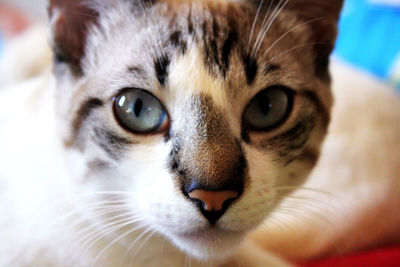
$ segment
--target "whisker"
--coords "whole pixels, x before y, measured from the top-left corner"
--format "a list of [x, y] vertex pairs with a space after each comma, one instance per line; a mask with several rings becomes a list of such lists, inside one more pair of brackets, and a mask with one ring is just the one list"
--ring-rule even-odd
[[[260, 29], [257, 35], [257, 37], [255, 43], [254, 43], [252, 48], [251, 55], [254, 55], [254, 50], [256, 45], [257, 45], [261, 38], [262, 34], [265, 30], [266, 26], [267, 26], [270, 19], [274, 12], [273, 10], [271, 15], [270, 17], [270, 13], [274, 0], [271, 0], [270, 3], [269, 7], [265, 15], [264, 14], [264, 18], [260, 27]], [[279, 0], [281, 1], [283, 0]], [[279, 3], [278, 4], [279, 6]]]
[[[90, 229], [95, 228], [99, 226], [100, 225], [106, 224], [108, 226], [112, 226], [118, 223], [121, 220], [116, 221], [114, 220], [125, 217], [132, 214], [130, 213], [132, 212], [125, 212], [127, 213], [120, 214], [107, 219], [103, 221], [100, 221], [94, 224], [90, 224], [89, 226], [77, 232], [78, 235], [80, 235], [86, 232], [92, 230]], [[121, 219], [123, 220], [132, 219], [131, 215], [130, 217], [129, 218]], [[115, 212], [114, 210], [111, 212], [109, 213]]]
[[[122, 201], [114, 202], [115, 201], [108, 202], [110, 201], [103, 201], [101, 202], [89, 205], [83, 205], [77, 206], [79, 207], [73, 207], [72, 210], [58, 218], [57, 220], [60, 221], [64, 220], [73, 215], [74, 215], [83, 210], [86, 213], [87, 210], [93, 210], [107, 208], [117, 208], [122, 207], [127, 205], [125, 204], [121, 204], [117, 205], [116, 203], [122, 203]], [[111, 205], [106, 205], [106, 204], [110, 204]]]
[[94, 267], [97, 262], [105, 252], [107, 250], [116, 243], [125, 237], [134, 232], [142, 228], [147, 227], [145, 226], [138, 226], [128, 231], [121, 235], [117, 238], [115, 239], [111, 242], [105, 247], [100, 251], [93, 261], [92, 266]]
[[[266, 54], [278, 43], [285, 37], [290, 33], [297, 29], [301, 27], [312, 23], [318, 20], [321, 20], [322, 18], [323, 17], [319, 17], [312, 19], [305, 22], [299, 24], [289, 30], [282, 35], [278, 39], [274, 41], [264, 53]], [[259, 46], [256, 51], [256, 55], [261, 47]]]
[[126, 218], [110, 223], [106, 224], [102, 229], [97, 229], [92, 225], [90, 226], [90, 230], [94, 228], [95, 228], [95, 230], [86, 235], [84, 238], [79, 239], [79, 243], [85, 240], [86, 238], [86, 241], [81, 245], [86, 246], [87, 246], [87, 250], [88, 250], [99, 241], [99, 240], [113, 232], [117, 230], [127, 226], [138, 222], [142, 220], [140, 219], [130, 218]]
[[107, 196], [131, 196], [131, 192], [119, 191], [97, 191], [95, 192], [91, 192], [83, 193], [75, 195], [71, 198], [65, 199], [61, 202], [57, 202], [50, 205], [49, 207], [54, 209], [58, 208], [60, 209], [71, 203], [72, 203], [77, 200], [79, 200], [80, 204], [82, 202], [82, 198], [94, 196], [104, 195]]
[[[130, 251], [143, 236], [150, 231], [152, 230], [150, 229], [148, 229], [142, 233], [136, 238], [131, 243], [126, 250], [120, 262], [120, 266], [122, 266], [122, 264], [125, 260], [130, 252]], [[130, 256], [133, 260], [135, 254]], [[132, 266], [130, 263], [129, 266]]]
[[65, 8], [65, 11], [64, 12], [66, 13], [80, 15], [86, 16], [87, 17], [96, 18], [98, 17], [92, 14], [80, 11], [73, 10], [69, 8]]
[[185, 260], [184, 266], [186, 266], [191, 267], [192, 265], [192, 257], [188, 254], [187, 253]]
[[[280, 215], [289, 216], [294, 219], [304, 223], [311, 226], [310, 231], [328, 231], [332, 235], [337, 234], [335, 230], [338, 229], [334, 226], [339, 222], [342, 224], [343, 220], [342, 216], [336, 215], [336, 219], [330, 219], [333, 217], [327, 217], [326, 210], [316, 211], [310, 214], [307, 214], [303, 212], [299, 212], [298, 206], [294, 209], [279, 209], [275, 210], [273, 214], [269, 217], [268, 217], [266, 221], [267, 227], [269, 223], [274, 223], [273, 221], [269, 221], [270, 218], [275, 217]], [[366, 243], [370, 243], [370, 238], [368, 238], [368, 235], [357, 228], [351, 228], [351, 231], [356, 232], [359, 237], [363, 239]], [[290, 225], [292, 229], [296, 230], [296, 224], [291, 223]], [[335, 248], [340, 254], [340, 247], [339, 249], [335, 243]], [[318, 230], [312, 230], [311, 228], [314, 228], [318, 226]]]
[[281, 186], [277, 187], [273, 187], [272, 190], [282, 191], [283, 190], [298, 190], [308, 191], [321, 194], [332, 197], [337, 198], [335, 195], [330, 192], [321, 190], [320, 189], [304, 187], [302, 186]]
[[[75, 245], [86, 248], [83, 250], [86, 252], [102, 238], [112, 232], [131, 224], [133, 224], [136, 222], [132, 219], [128, 218], [125, 219], [122, 219], [115, 222], [111, 224], [103, 225], [105, 226], [101, 229], [95, 229], [91, 232], [88, 233], [84, 236], [73, 242], [67, 249], [67, 251], [68, 251], [70, 247], [74, 247]], [[107, 228], [107, 227], [111, 227], [109, 226], [114, 226], [108, 229]], [[93, 229], [93, 227], [87, 226], [92, 229]]]
[[250, 51], [250, 47], [251, 45], [252, 39], [254, 32], [255, 28], [258, 18], [260, 12], [264, 2], [264, 0], [262, 0], [259, 5], [254, 19], [253, 22], [252, 27], [250, 33], [248, 44], [248, 48], [247, 51]]
[[275, 10], [276, 10], [271, 16], [271, 17], [270, 21], [269, 21], [266, 29], [262, 35], [260, 40], [258, 44], [255, 52], [255, 56], [257, 55], [260, 48], [264, 39], [265, 39], [266, 35], [269, 31], [273, 23], [276, 19], [281, 13], [284, 9], [287, 4], [288, 4], [290, 0], [286, 0], [280, 7], [280, 4], [284, 1], [280, 1], [280, 2]]
[[[114, 208], [110, 209], [100, 210], [99, 212], [88, 214], [90, 215], [80, 217], [78, 220], [73, 221], [73, 223], [68, 227], [71, 228], [78, 228], [79, 223], [80, 224], [84, 224], [86, 221], [86, 224], [90, 224], [90, 221], [92, 221], [94, 217], [100, 218], [99, 217], [114, 213], [120, 212], [126, 210], [125, 206], [124, 208], [116, 209]], [[108, 222], [117, 219], [118, 217], [122, 217], [121, 215], [117, 215], [106, 220], [104, 222]], [[85, 233], [84, 229], [86, 229], [90, 226], [87, 226], [86, 227], [78, 231], [79, 234]], [[98, 223], [90, 225], [94, 227], [103, 223], [103, 222], [98, 222]]]
[[[143, 237], [145, 233], [146, 234], [151, 230], [150, 234], [143, 240], [136, 250], [132, 256], [132, 259], [136, 258], [135, 257], [145, 245], [148, 241], [156, 232], [157, 231], [149, 229], [143, 233], [139, 239], [138, 237], [137, 240], [139, 240], [135, 242], [141, 241], [140, 240], [141, 237]], [[128, 265], [132, 266], [131, 264]]]
[[277, 226], [281, 228], [281, 230], [286, 231], [284, 230], [289, 230], [291, 229], [290, 225], [289, 225], [282, 220], [275, 215], [277, 214], [272, 214], [267, 217], [267, 218], [263, 223], [264, 226], [269, 227], [270, 227], [270, 223], [276, 224]]
[[303, 45], [298, 45], [286, 50], [275, 56], [268, 60], [271, 62], [272, 62], [281, 56], [282, 56], [295, 50], [298, 49], [308, 46], [315, 45], [329, 45], [329, 43], [315, 42], [309, 42], [311, 43], [301, 44]]
[[279, 206], [282, 207], [289, 207], [294, 209], [299, 208], [309, 208], [310, 211], [313, 212], [317, 210], [321, 209], [321, 207], [314, 203], [309, 203], [304, 201], [298, 200], [291, 202], [290, 200], [284, 199], [283, 199]]
[[[327, 219], [326, 215], [322, 210], [320, 211], [315, 210], [311, 211], [311, 215], [307, 212], [311, 210], [303, 209], [302, 207], [286, 205], [276, 210], [279, 214], [279, 212], [285, 210], [288, 214], [286, 215], [291, 215], [297, 219], [299, 219], [302, 217], [305, 219], [312, 221], [318, 222], [319, 221], [327, 225], [328, 225], [332, 222]], [[304, 210], [304, 212], [301, 211]]]

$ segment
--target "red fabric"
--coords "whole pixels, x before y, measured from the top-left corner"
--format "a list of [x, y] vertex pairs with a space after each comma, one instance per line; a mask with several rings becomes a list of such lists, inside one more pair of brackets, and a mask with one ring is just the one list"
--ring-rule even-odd
[[400, 247], [396, 248], [390, 248], [373, 251], [337, 258], [334, 258], [317, 262], [298, 265], [304, 267], [379, 267], [400, 267]]

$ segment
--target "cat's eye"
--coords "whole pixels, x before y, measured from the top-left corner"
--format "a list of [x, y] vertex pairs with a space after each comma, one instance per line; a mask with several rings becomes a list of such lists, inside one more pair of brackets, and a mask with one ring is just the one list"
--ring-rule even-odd
[[169, 124], [169, 119], [166, 111], [158, 99], [147, 91], [139, 89], [135, 89], [125, 89], [114, 98], [114, 113], [119, 123], [126, 129], [134, 133], [144, 134], [158, 132], [165, 130]]
[[243, 124], [245, 129], [253, 131], [266, 131], [276, 127], [285, 121], [289, 114], [292, 108], [292, 95], [289, 88], [279, 86], [275, 86], [266, 89], [257, 94], [251, 101], [245, 110], [243, 117]]

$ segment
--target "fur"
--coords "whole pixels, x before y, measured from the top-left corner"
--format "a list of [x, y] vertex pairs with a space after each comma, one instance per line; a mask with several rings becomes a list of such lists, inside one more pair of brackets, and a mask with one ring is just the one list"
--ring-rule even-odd
[[[88, 0], [64, 6], [63, 1], [51, 1], [50, 10], [52, 34], [52, 47], [55, 54], [54, 76], [50, 74], [2, 92], [0, 116], [1, 166], [0, 170], [2, 197], [1, 213], [6, 215], [1, 220], [2, 227], [0, 248], [1, 266], [17, 265], [64, 266], [185, 266], [241, 265], [250, 266], [283, 266], [288, 264], [262, 249], [266, 247], [288, 258], [305, 259], [334, 253], [334, 245], [342, 245], [345, 252], [369, 246], [361, 238], [351, 246], [347, 241], [353, 228], [340, 227], [341, 223], [332, 223], [332, 230], [341, 229], [340, 234], [317, 238], [299, 250], [295, 246], [316, 233], [318, 227], [306, 227], [292, 222], [291, 217], [276, 220], [290, 223], [292, 232], [305, 231], [302, 239], [278, 228], [259, 229], [247, 239], [247, 234], [264, 223], [274, 222], [286, 195], [302, 185], [317, 163], [321, 144], [327, 131], [332, 103], [327, 62], [336, 35], [335, 26], [341, 1], [329, 1], [327, 5], [314, 1], [281, 1], [279, 5], [247, 1], [159, 1], [153, 2]], [[343, 183], [327, 178], [331, 175], [330, 156], [342, 153], [329, 151], [338, 136], [348, 136], [339, 147], [345, 149], [356, 133], [347, 126], [340, 126], [345, 119], [341, 112], [351, 106], [353, 97], [345, 97], [349, 85], [345, 82], [336, 86], [337, 101], [330, 130], [321, 158], [309, 182], [315, 189], [322, 182], [320, 190], [343, 197], [343, 213], [337, 214], [322, 204], [317, 209], [332, 222], [343, 221], [352, 218], [356, 227], [366, 217], [365, 211], [389, 199], [396, 203], [395, 194], [375, 186], [368, 175], [343, 176]], [[120, 90], [129, 87], [147, 89], [164, 104], [172, 121], [168, 132], [148, 135], [135, 135], [120, 127], [113, 116], [112, 100]], [[293, 93], [293, 110], [283, 124], [267, 132], [254, 132], [243, 130], [242, 114], [248, 103], [260, 90], [276, 84], [288, 86]], [[195, 181], [215, 190], [234, 184], [244, 190], [214, 227], [210, 226], [195, 204], [185, 196], [185, 186]], [[339, 195], [344, 187], [350, 192], [357, 187], [368, 188], [381, 202], [367, 202], [356, 208], [345, 200], [359, 198], [357, 194]], [[388, 241], [390, 233], [399, 226], [394, 215], [383, 224], [380, 232], [371, 237], [371, 241]], [[387, 173], [382, 182], [384, 188], [393, 188], [395, 170]], [[362, 160], [365, 143], [361, 141], [353, 160]], [[295, 205], [306, 215], [314, 216], [308, 205], [302, 206], [299, 200]], [[262, 22], [272, 14], [276, 15], [265, 39], [267, 23]], [[399, 111], [376, 111], [383, 119]], [[306, 4], [310, 9], [306, 15], [299, 11], [298, 4]], [[388, 134], [395, 137], [398, 129], [388, 123]], [[393, 169], [399, 157], [394, 156], [388, 166]], [[383, 91], [371, 90], [372, 95], [385, 95]], [[347, 168], [354, 171], [361, 167], [355, 163]], [[83, 6], [86, 16], [74, 10]], [[67, 28], [73, 30], [69, 35], [61, 34]], [[281, 207], [292, 204], [290, 197]], [[388, 97], [382, 97], [382, 103], [389, 102]], [[360, 109], [363, 118], [367, 117], [365, 110]], [[82, 23], [77, 23], [73, 16], [78, 16]]]

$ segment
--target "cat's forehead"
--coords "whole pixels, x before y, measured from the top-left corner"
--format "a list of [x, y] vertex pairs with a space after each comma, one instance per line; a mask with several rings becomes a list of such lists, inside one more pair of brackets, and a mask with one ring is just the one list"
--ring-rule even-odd
[[[306, 65], [313, 56], [304, 54], [294, 62], [293, 55], [280, 56], [280, 54], [294, 47], [298, 42], [307, 43], [308, 34], [307, 27], [290, 33], [290, 29], [298, 23], [295, 18], [285, 17], [285, 13], [282, 9], [266, 31], [266, 18], [271, 19], [264, 9], [257, 18], [257, 9], [252, 5], [226, 1], [159, 1], [151, 5], [143, 6], [139, 10], [120, 7], [110, 11], [108, 16], [104, 16], [100, 19], [101, 31], [89, 36], [89, 51], [93, 51], [93, 55], [88, 55], [88, 63], [97, 62], [91, 66], [98, 72], [98, 62], [107, 62], [109, 68], [104, 71], [105, 76], [113, 73], [112, 69], [121, 73], [129, 72], [149, 87], [176, 87], [176, 83], [191, 82], [191, 87], [195, 90], [205, 87], [212, 89], [228, 86], [231, 90], [248, 86], [257, 87], [257, 83], [266, 83], [265, 78], [272, 82], [283, 68], [290, 77], [290, 72], [295, 73], [300, 61]], [[278, 46], [273, 44], [283, 35], [285, 41]], [[117, 16], [117, 12], [123, 13]]]
[[[191, 94], [202, 93], [212, 97], [215, 102], [224, 103], [236, 102], [242, 107], [261, 90], [275, 85], [288, 87], [297, 92], [307, 88], [323, 96], [329, 89], [328, 57], [335, 39], [337, 14], [334, 10], [340, 6], [336, 0], [329, 0], [317, 3], [313, 0], [281, 1], [164, 1], [143, 1], [129, 0], [107, 1], [89, 0], [83, 3], [75, 0], [61, 4], [56, 1], [50, 7], [53, 23], [53, 37], [57, 57], [70, 64], [74, 81], [85, 95], [98, 94], [110, 98], [123, 88], [132, 87], [148, 90], [162, 99]], [[82, 12], [70, 12], [73, 10], [82, 11], [82, 5], [86, 5]], [[330, 102], [326, 101], [325, 105], [329, 106]], [[75, 29], [73, 36], [69, 34]]]
[[[91, 64], [93, 68], [106, 63], [111, 66], [114, 61], [124, 65], [126, 59], [144, 65], [163, 59], [161, 63], [169, 63], [173, 57], [180, 53], [184, 54], [191, 46], [196, 45], [202, 50], [203, 62], [213, 73], [221, 74], [225, 79], [231, 66], [230, 61], [233, 54], [240, 58], [245, 68], [247, 82], [251, 83], [260, 72], [267, 72], [280, 68], [272, 61], [282, 61], [286, 65], [283, 69], [290, 71], [292, 67], [300, 66], [304, 73], [314, 68], [315, 74], [327, 80], [327, 60], [336, 36], [336, 23], [341, 4], [339, 0], [328, 0], [323, 2], [312, 0], [280, 1], [268, 0], [264, 1], [250, 0], [237, 1], [229, 0], [210, 1], [206, 0], [188, 1], [161, 0], [157, 1], [143, 0], [113, 0], [61, 1], [51, 0], [49, 9], [52, 20], [53, 38], [58, 58], [69, 63], [76, 75], [83, 74]], [[163, 69], [163, 66], [157, 65], [158, 69]], [[264, 66], [257, 66], [261, 61]], [[117, 51], [124, 50], [124, 54]]]

